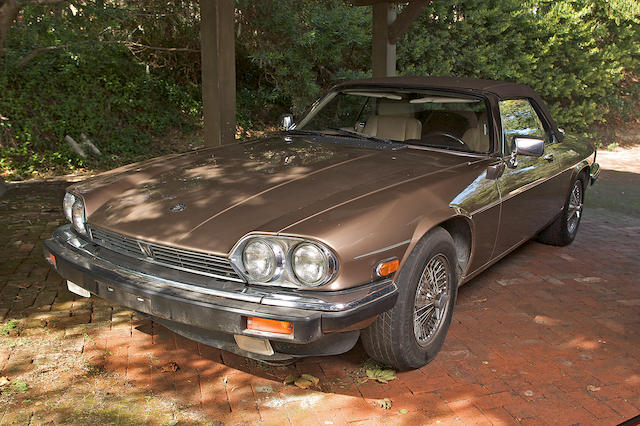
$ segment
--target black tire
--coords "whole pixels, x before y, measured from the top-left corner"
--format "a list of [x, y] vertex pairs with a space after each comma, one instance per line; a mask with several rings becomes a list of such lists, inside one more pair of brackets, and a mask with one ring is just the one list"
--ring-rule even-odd
[[[396, 304], [392, 309], [381, 314], [372, 325], [362, 332], [362, 343], [368, 355], [380, 363], [391, 366], [399, 370], [407, 370], [421, 367], [433, 360], [443, 345], [451, 320], [456, 299], [458, 286], [457, 265], [457, 257], [453, 240], [450, 234], [441, 227], [436, 227], [425, 235], [415, 247], [399, 274], [397, 280], [399, 294]], [[421, 292], [419, 297], [415, 297], [418, 289], [428, 287], [434, 283], [434, 279], [420, 281], [424, 272], [432, 265], [439, 266], [438, 273], [445, 271], [448, 282], [445, 290], [432, 297], [430, 292]], [[418, 331], [414, 330], [414, 307], [423, 303], [428, 303], [420, 307], [420, 316], [433, 312], [437, 319], [428, 337], [425, 332], [425, 328], [417, 327]], [[432, 309], [426, 306], [433, 300]], [[430, 323], [433, 317], [429, 317]]]
[[[548, 227], [541, 231], [537, 238], [540, 242], [551, 245], [560, 246], [565, 246], [571, 244], [577, 234], [582, 214], [585, 186], [584, 179], [584, 175], [580, 175], [572, 182], [569, 193], [565, 202], [562, 212], [555, 221], [551, 223]], [[576, 191], [578, 192], [579, 205], [574, 205], [573, 200], [575, 201]]]

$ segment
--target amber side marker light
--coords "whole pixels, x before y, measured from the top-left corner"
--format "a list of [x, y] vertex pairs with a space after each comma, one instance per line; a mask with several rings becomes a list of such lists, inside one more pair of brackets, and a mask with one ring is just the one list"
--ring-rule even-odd
[[55, 268], [56, 268], [56, 259], [54, 255], [50, 253], [49, 253], [47, 257], [47, 261]]
[[274, 333], [281, 334], [286, 334], [288, 335], [293, 334], [293, 324], [289, 322], [285, 321], [272, 320], [268, 319], [253, 317], [247, 317], [247, 329], [264, 332]]
[[387, 260], [380, 262], [376, 268], [376, 274], [381, 277], [387, 276], [397, 271], [399, 267], [399, 259], [395, 259]]

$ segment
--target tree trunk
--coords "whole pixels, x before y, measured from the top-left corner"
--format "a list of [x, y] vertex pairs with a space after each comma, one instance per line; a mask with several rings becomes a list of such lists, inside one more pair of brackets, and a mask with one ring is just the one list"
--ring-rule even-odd
[[16, 0], [0, 0], [0, 55], [2, 51], [3, 44], [8, 33], [14, 21], [17, 17], [20, 9], [20, 7]]

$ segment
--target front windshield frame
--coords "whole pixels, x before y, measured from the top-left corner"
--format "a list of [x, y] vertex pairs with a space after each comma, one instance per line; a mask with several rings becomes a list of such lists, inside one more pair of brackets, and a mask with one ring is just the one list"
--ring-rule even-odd
[[[325, 106], [341, 93], [358, 91], [365, 92], [391, 92], [410, 93], [430, 95], [439, 95], [472, 99], [477, 100], [483, 103], [486, 111], [487, 119], [486, 123], [487, 127], [486, 132], [489, 139], [489, 147], [487, 151], [477, 152], [479, 151], [447, 149], [466, 154], [489, 156], [494, 152], [495, 146], [495, 138], [493, 126], [493, 111], [489, 97], [481, 93], [471, 93], [447, 88], [427, 87], [385, 86], [355, 85], [351, 86], [342, 86], [331, 90], [312, 104], [310, 108], [306, 111], [300, 120], [295, 123], [289, 130], [293, 131], [297, 130], [318, 131], [304, 128]], [[404, 141], [390, 141], [408, 145], [410, 147], [418, 147], [424, 149], [446, 149], [433, 145], [411, 143], [416, 140], [409, 139]]]

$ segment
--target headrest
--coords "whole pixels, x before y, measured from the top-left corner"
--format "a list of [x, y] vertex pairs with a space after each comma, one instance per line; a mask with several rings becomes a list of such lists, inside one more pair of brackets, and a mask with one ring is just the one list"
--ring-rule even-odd
[[395, 101], [384, 99], [378, 103], [378, 111], [377, 115], [386, 116], [399, 116], [414, 117], [415, 113], [415, 109], [414, 106], [405, 101]]

